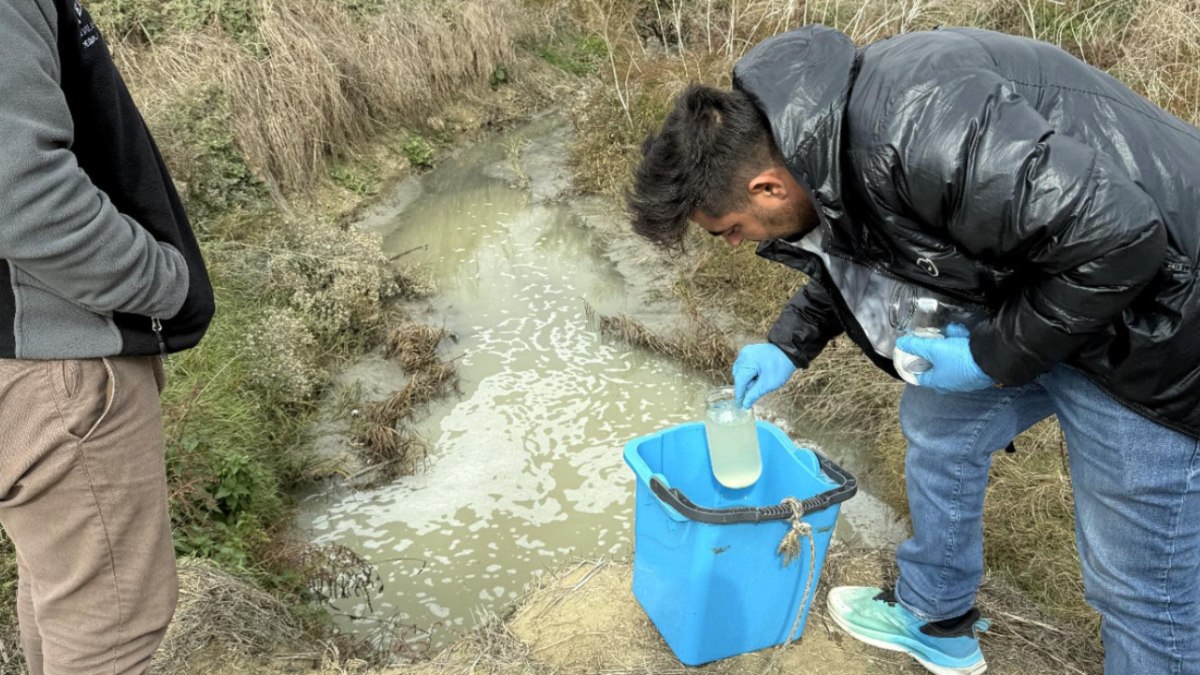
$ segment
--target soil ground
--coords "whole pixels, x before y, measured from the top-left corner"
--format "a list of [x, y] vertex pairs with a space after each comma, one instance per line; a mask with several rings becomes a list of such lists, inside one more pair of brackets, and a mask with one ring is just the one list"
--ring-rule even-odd
[[[314, 671], [324, 675], [359, 673], [378, 675], [445, 675], [453, 673], [480, 675], [715, 675], [914, 675], [926, 672], [908, 656], [866, 646], [848, 637], [827, 617], [825, 597], [829, 588], [841, 585], [879, 585], [895, 577], [888, 551], [845, 548], [830, 550], [802, 638], [785, 649], [772, 648], [692, 668], [680, 664], [632, 595], [632, 565], [627, 561], [592, 561], [573, 564], [548, 577], [502, 619], [491, 622], [427, 662], [371, 671], [352, 662], [331, 666], [332, 654], [298, 656], [294, 654], [230, 662], [226, 655], [210, 654], [195, 672], [201, 675], [236, 672], [266, 675]], [[1075, 638], [1056, 629], [1022, 595], [992, 579], [985, 579], [978, 601], [992, 627], [980, 638], [990, 673], [1014, 675], [1037, 673], [1099, 673], [1098, 665], [1067, 661]]]

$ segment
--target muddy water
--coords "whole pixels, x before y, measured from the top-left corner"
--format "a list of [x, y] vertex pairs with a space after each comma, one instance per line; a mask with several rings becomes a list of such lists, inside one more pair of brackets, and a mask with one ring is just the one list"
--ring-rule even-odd
[[[458, 339], [448, 356], [456, 359], [461, 373], [461, 396], [434, 406], [418, 427], [434, 447], [424, 470], [368, 492], [319, 494], [304, 501], [301, 522], [315, 541], [346, 544], [377, 565], [384, 587], [373, 603], [347, 599], [337, 603], [343, 629], [364, 632], [386, 619], [414, 626], [437, 647], [474, 625], [482, 611], [497, 611], [526, 590], [539, 574], [573, 560], [630, 556], [634, 481], [621, 456], [624, 444], [635, 437], [699, 417], [699, 399], [710, 384], [662, 359], [600, 338], [586, 318], [585, 302], [603, 313], [660, 314], [598, 252], [596, 228], [582, 221], [598, 217], [595, 207], [561, 204], [554, 198], [565, 187], [565, 126], [551, 119], [475, 147], [399, 190], [391, 206], [367, 222], [385, 234], [386, 252], [430, 269], [440, 289], [424, 321], [445, 325]], [[888, 514], [866, 513], [867, 528], [895, 529]]]
[[532, 202], [529, 189], [512, 185], [511, 163], [520, 135], [477, 147], [423, 177], [421, 196], [395, 218], [384, 241], [388, 252], [431, 268], [438, 285], [437, 315], [425, 319], [446, 325], [458, 338], [452, 354], [460, 368], [462, 396], [434, 407], [420, 426], [434, 447], [424, 471], [373, 491], [311, 498], [304, 505], [304, 522], [316, 541], [346, 544], [378, 564], [385, 588], [371, 609], [363, 602], [342, 602], [339, 609], [350, 614], [392, 617], [431, 632], [434, 645], [442, 644], [460, 628], [472, 626], [479, 608], [496, 609], [520, 595], [540, 572], [573, 559], [629, 555], [633, 480], [620, 455], [629, 439], [696, 417], [696, 402], [706, 386], [667, 361], [601, 339], [586, 319], [585, 302], [602, 312], [632, 312], [623, 279], [596, 255], [574, 213], [565, 206]]

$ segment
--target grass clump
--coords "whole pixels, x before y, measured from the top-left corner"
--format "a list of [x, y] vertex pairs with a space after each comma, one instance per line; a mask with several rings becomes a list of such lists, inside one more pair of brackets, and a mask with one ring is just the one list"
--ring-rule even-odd
[[141, 45], [148, 45], [175, 33], [213, 28], [229, 36], [239, 44], [253, 48], [257, 47], [258, 25], [262, 17], [262, 4], [256, 0], [123, 0], [95, 0], [90, 6], [100, 29], [113, 42], [130, 42]]
[[597, 35], [587, 35], [560, 42], [550, 42], [533, 47], [534, 53], [549, 64], [572, 75], [581, 77], [598, 73], [608, 54], [607, 44], [603, 38]]
[[405, 372], [412, 373], [435, 364], [437, 360], [437, 349], [443, 340], [450, 336], [449, 332], [444, 328], [411, 322], [399, 325], [390, 331], [385, 343], [385, 354], [389, 357], [397, 360]]
[[406, 321], [392, 329], [385, 340], [384, 353], [389, 358], [395, 359], [410, 378], [405, 385], [386, 399], [368, 404], [363, 416], [356, 418], [351, 430], [356, 442], [363, 450], [363, 455], [375, 482], [413, 471], [427, 453], [427, 443], [413, 430], [411, 423], [417, 412], [430, 402], [457, 390], [459, 373], [455, 363], [439, 361], [438, 347], [451, 334], [443, 328]]
[[354, 433], [357, 442], [361, 444], [369, 467], [386, 470], [376, 473], [377, 480], [412, 472], [427, 453], [427, 443], [407, 424], [418, 410], [431, 401], [457, 389], [458, 373], [454, 364], [439, 363], [425, 366], [413, 374], [405, 386], [385, 400], [368, 405], [366, 412]]
[[434, 2], [410, 5], [391, 2], [384, 8], [353, 15], [345, 4], [314, 0], [298, 0], [285, 5], [264, 0], [244, 0], [253, 10], [255, 51], [242, 47], [237, 33], [218, 22], [197, 30], [192, 24], [175, 24], [167, 34], [144, 45], [132, 39], [120, 45], [116, 57], [154, 130], [170, 133], [171, 112], [188, 91], [216, 86], [229, 101], [228, 128], [245, 163], [262, 182], [285, 193], [306, 188], [323, 176], [333, 148], [343, 153], [392, 124], [420, 124], [452, 97], [488, 84], [499, 63], [512, 63], [520, 22], [513, 20], [510, 2], [482, 3]]
[[434, 149], [426, 140], [419, 136], [412, 136], [405, 143], [403, 147], [403, 153], [412, 165], [421, 168], [428, 168], [433, 167], [436, 153]]
[[589, 321], [593, 323], [601, 334], [669, 357], [701, 373], [720, 381], [726, 381], [736, 355], [734, 345], [724, 332], [698, 314], [691, 314], [688, 326], [666, 333], [658, 332], [649, 328], [639, 321], [623, 314], [613, 315], [598, 314], [590, 305], [584, 308]]
[[329, 175], [334, 184], [361, 197], [368, 197], [377, 195], [382, 187], [383, 179], [378, 167], [368, 160], [341, 161], [330, 169]]
[[188, 208], [189, 217], [201, 232], [210, 228], [213, 221], [228, 213], [252, 208], [263, 201], [267, 193], [262, 181], [251, 171], [239, 149], [232, 130], [232, 109], [228, 94], [219, 86], [208, 84], [181, 93], [174, 106], [163, 111], [159, 126], [164, 131], [155, 137], [165, 156], [170, 158], [173, 178]]
[[349, 226], [334, 226], [316, 221], [307, 220], [277, 228], [268, 235], [263, 257], [267, 276], [263, 286], [272, 296], [304, 318], [307, 327], [322, 348], [349, 347], [375, 341], [381, 336], [384, 317], [383, 301], [399, 293], [399, 288], [382, 252], [379, 235]]
[[265, 655], [286, 646], [296, 646], [305, 636], [304, 626], [287, 605], [249, 582], [238, 578], [204, 560], [193, 558], [183, 558], [178, 561], [180, 588], [180, 608], [176, 613], [160, 648], [155, 654], [152, 663], [153, 672], [188, 673], [197, 656], [214, 645], [220, 645], [226, 658]]

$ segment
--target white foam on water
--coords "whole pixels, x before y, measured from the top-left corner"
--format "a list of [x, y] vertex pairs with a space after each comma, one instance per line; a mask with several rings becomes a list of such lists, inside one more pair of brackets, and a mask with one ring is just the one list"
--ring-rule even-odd
[[[602, 339], [584, 315], [585, 301], [609, 313], [625, 310], [623, 284], [593, 252], [565, 208], [527, 205], [521, 194], [477, 177], [456, 186], [430, 174], [424, 198], [412, 206], [387, 244], [390, 253], [425, 247], [404, 257], [407, 265], [421, 260], [433, 265], [441, 293], [437, 301], [463, 322], [449, 327], [459, 338], [455, 359], [461, 374], [462, 397], [430, 407], [430, 418], [420, 426], [434, 447], [426, 467], [419, 473], [367, 492], [311, 501], [305, 506], [315, 541], [348, 544], [369, 559], [388, 559], [398, 550], [426, 565], [385, 584], [386, 599], [410, 613], [414, 623], [431, 629], [438, 644], [448, 639], [434, 624], [462, 624], [483, 603], [490, 606], [518, 596], [542, 571], [575, 558], [608, 555], [629, 546], [629, 513], [634, 480], [621, 455], [628, 440], [699, 416], [694, 403], [704, 387], [668, 362]], [[502, 569], [504, 586], [494, 584]]]

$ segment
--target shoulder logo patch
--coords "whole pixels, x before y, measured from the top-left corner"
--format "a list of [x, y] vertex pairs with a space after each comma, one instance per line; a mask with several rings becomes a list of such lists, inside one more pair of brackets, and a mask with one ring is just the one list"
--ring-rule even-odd
[[93, 46], [100, 38], [99, 33], [89, 14], [85, 10], [80, 0], [74, 0], [74, 10], [78, 19], [78, 24], [79, 36], [81, 45], [85, 50]]

